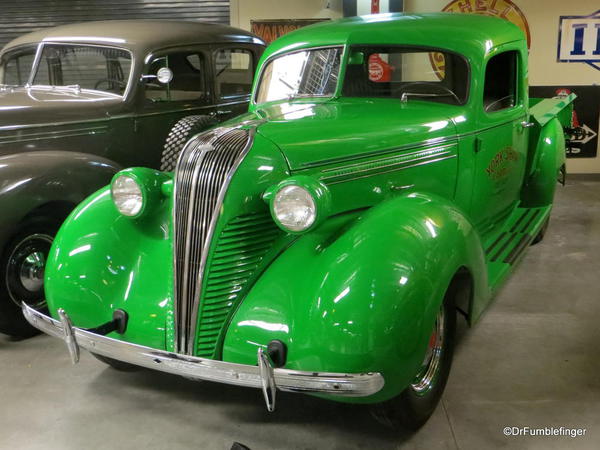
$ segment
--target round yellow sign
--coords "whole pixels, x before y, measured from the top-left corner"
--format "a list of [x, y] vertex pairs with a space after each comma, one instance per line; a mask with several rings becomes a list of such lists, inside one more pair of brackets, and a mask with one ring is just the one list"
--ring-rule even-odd
[[512, 1], [508, 0], [454, 0], [443, 8], [442, 12], [471, 13], [498, 17], [509, 21], [518, 26], [526, 34], [528, 49], [530, 46], [530, 32], [528, 23], [524, 14]]
[[[519, 27], [526, 35], [528, 49], [530, 46], [530, 35], [529, 26], [525, 16], [519, 8], [509, 0], [454, 0], [442, 9], [443, 12], [468, 13], [498, 17], [511, 22]], [[430, 60], [436, 74], [442, 80], [445, 75], [445, 59], [443, 53], [430, 53]]]

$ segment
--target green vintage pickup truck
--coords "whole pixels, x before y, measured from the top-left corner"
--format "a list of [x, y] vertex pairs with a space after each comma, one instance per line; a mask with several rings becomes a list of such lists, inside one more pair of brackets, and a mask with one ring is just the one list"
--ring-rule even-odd
[[541, 240], [548, 224], [557, 180], [564, 178], [565, 154], [564, 128], [570, 126], [572, 98], [528, 99], [526, 40], [517, 26], [495, 18], [440, 13], [432, 14], [366, 16], [308, 27], [284, 36], [269, 47], [260, 62], [248, 113], [190, 139], [171, 174], [137, 167], [120, 171], [110, 185], [87, 199], [72, 213], [54, 240], [46, 272], [46, 292], [51, 318], [23, 304], [24, 315], [34, 326], [65, 341], [75, 363], [82, 347], [116, 368], [141, 366], [189, 377], [262, 389], [269, 410], [274, 410], [276, 390], [307, 393], [338, 401], [371, 404], [375, 417], [384, 423], [416, 428], [428, 419], [440, 398], [451, 367], [457, 311], [473, 324], [531, 244]]

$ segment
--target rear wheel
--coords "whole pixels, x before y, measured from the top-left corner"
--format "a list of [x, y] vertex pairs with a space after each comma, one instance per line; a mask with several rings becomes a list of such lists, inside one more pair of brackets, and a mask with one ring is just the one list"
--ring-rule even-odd
[[447, 294], [443, 304], [438, 313], [431, 333], [427, 350], [423, 362], [412, 383], [396, 397], [372, 407], [372, 414], [383, 425], [393, 428], [417, 429], [423, 425], [433, 413], [440, 399], [446, 384], [450, 370], [453, 354], [456, 324], [456, 309], [453, 295]]
[[53, 239], [62, 221], [48, 217], [37, 217], [26, 221], [9, 241], [4, 250], [0, 264], [0, 332], [16, 337], [25, 338], [40, 333], [37, 329], [31, 326], [25, 319], [21, 311], [21, 302], [25, 303], [37, 310], [47, 311], [43, 286], [45, 266]]

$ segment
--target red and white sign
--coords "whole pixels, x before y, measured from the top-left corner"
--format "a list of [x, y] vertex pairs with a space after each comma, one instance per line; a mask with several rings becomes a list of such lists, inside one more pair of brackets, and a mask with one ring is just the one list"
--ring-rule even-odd
[[371, 0], [371, 12], [372, 14], [376, 14], [380, 13], [380, 0]]
[[391, 81], [391, 77], [393, 69], [393, 67], [385, 61], [377, 54], [372, 54], [369, 58], [369, 80], [373, 82], [387, 82]]

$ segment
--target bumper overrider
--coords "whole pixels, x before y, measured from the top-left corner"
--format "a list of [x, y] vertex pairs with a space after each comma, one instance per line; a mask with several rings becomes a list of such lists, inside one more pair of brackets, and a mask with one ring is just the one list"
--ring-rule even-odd
[[334, 373], [299, 371], [279, 368], [275, 368], [268, 354], [259, 347], [256, 366], [221, 361], [174, 353], [122, 341], [73, 326], [66, 312], [58, 309], [59, 321], [37, 311], [23, 303], [22, 308], [24, 316], [31, 325], [49, 335], [62, 339], [66, 344], [74, 364], [79, 361], [79, 354], [81, 347], [96, 354], [135, 365], [183, 376], [188, 378], [262, 389], [268, 410], [274, 411], [276, 391], [328, 394], [346, 397], [364, 397], [372, 395], [381, 390], [384, 384], [384, 377], [379, 373]]

